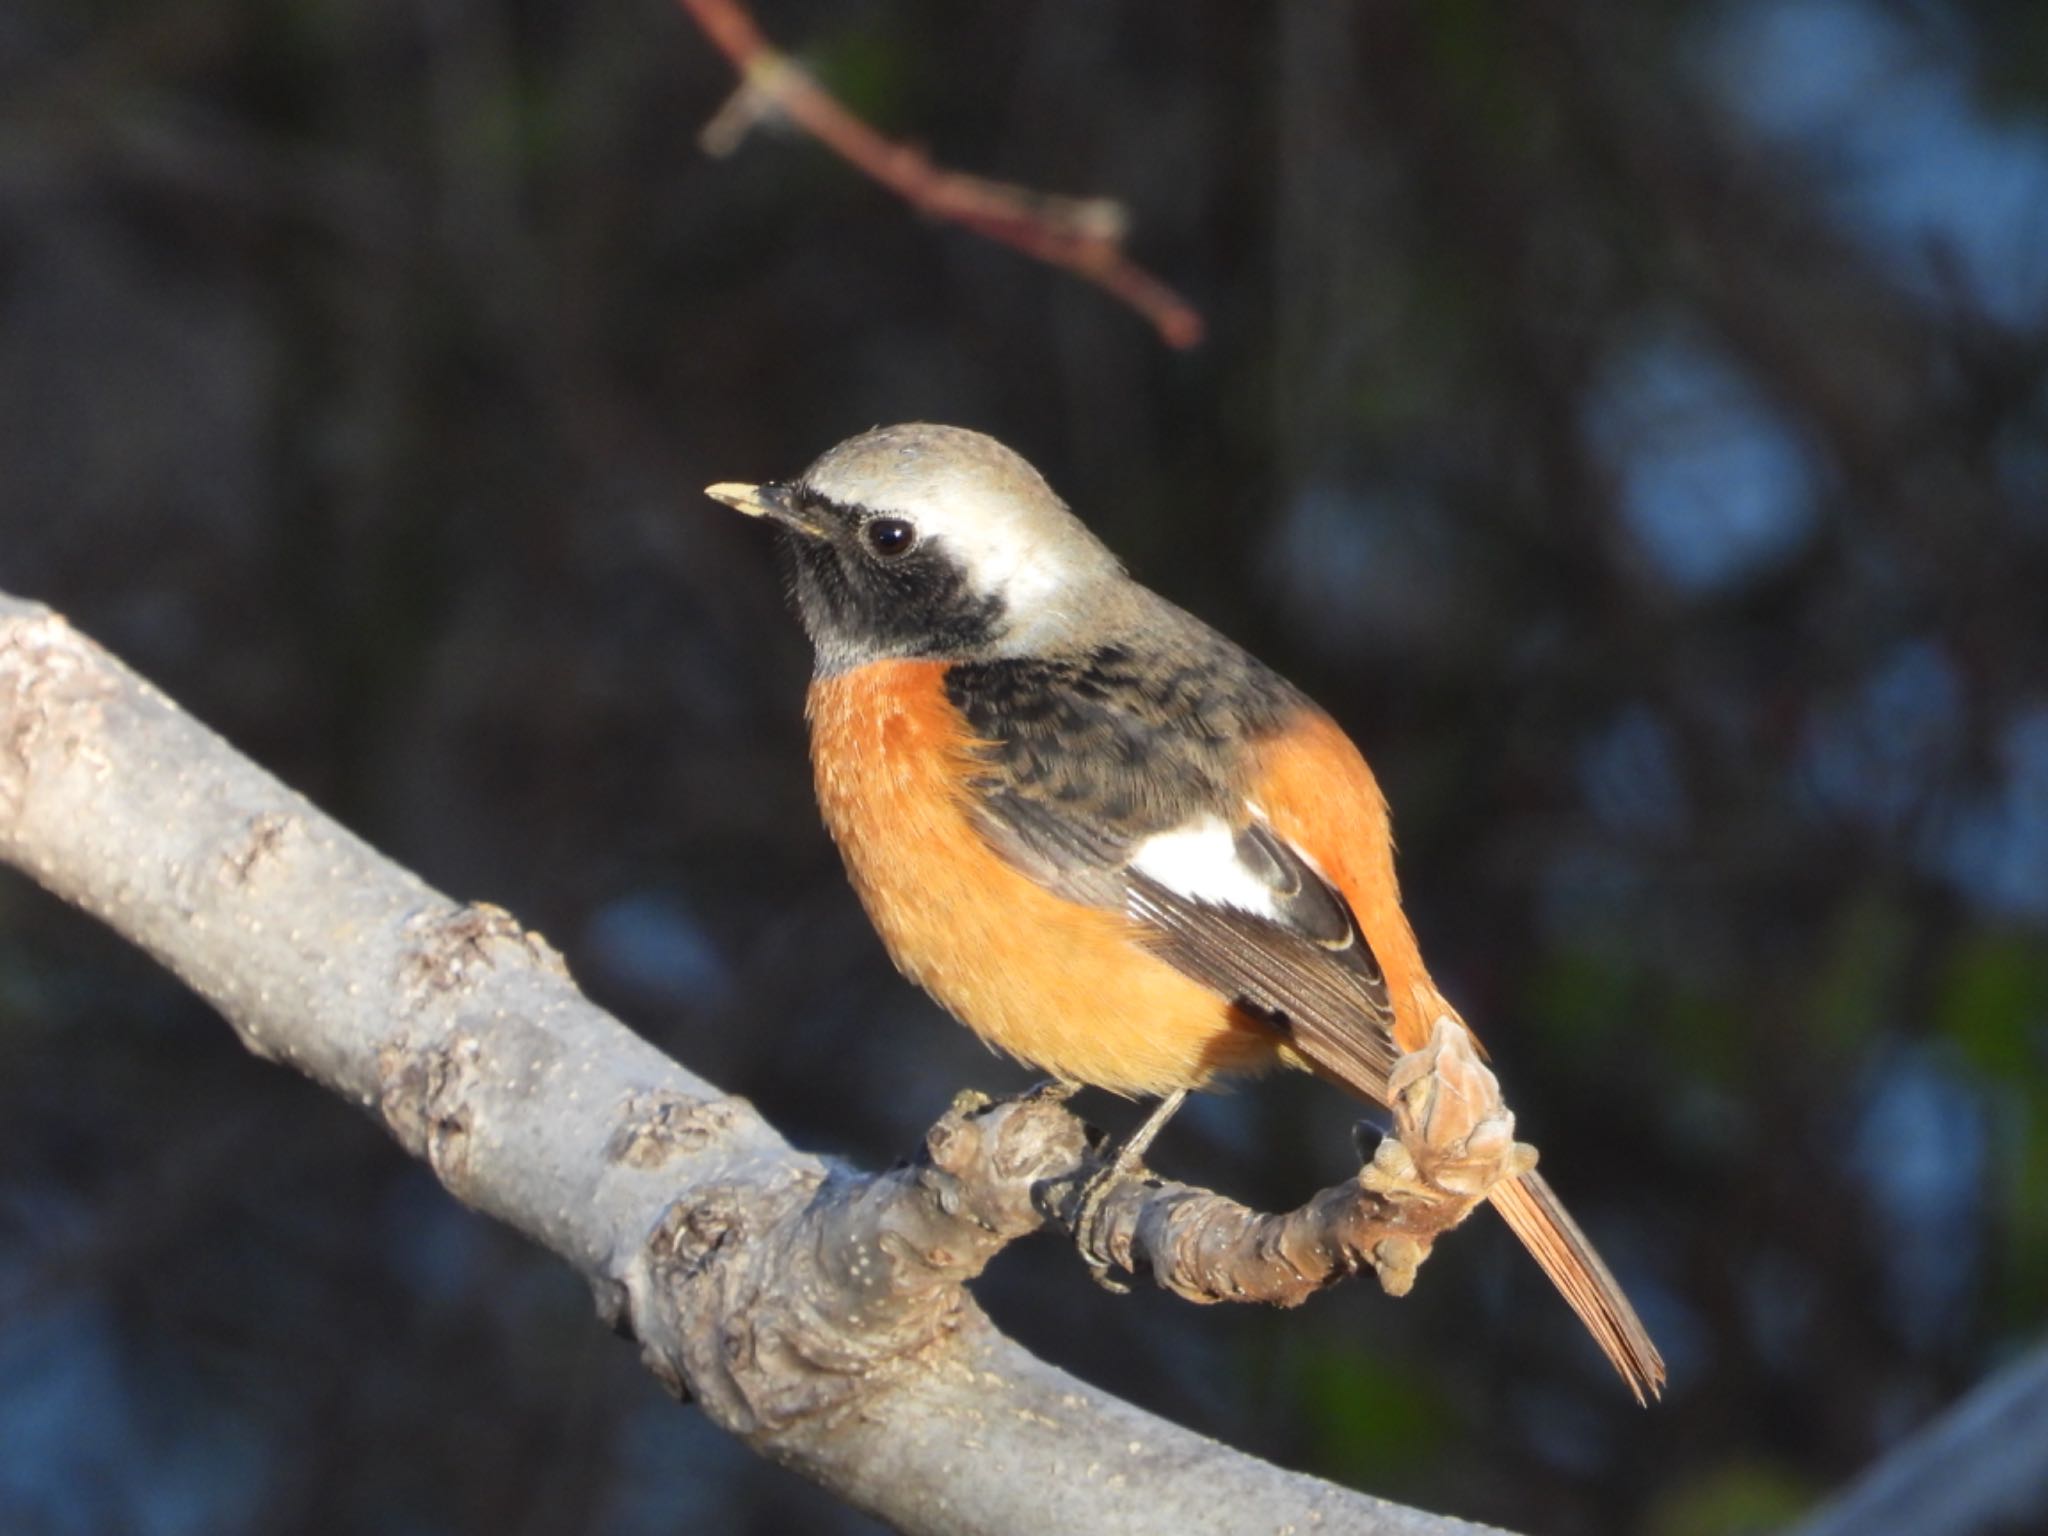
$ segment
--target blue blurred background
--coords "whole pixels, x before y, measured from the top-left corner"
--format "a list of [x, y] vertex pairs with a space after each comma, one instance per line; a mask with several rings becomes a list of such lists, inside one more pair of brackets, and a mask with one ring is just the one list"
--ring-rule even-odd
[[[1494, 1048], [1526, 1132], [1639, 1301], [1673, 1366], [1667, 1403], [1637, 1411], [1536, 1272], [1489, 1223], [1446, 1241], [1404, 1302], [1355, 1286], [1289, 1315], [1102, 1294], [1057, 1244], [1022, 1244], [980, 1288], [1004, 1325], [1093, 1380], [1246, 1449], [1386, 1495], [1540, 1532], [1713, 1536], [1789, 1519], [2042, 1331], [2048, 1306], [2048, 9], [2034, 3], [1365, 0], [1358, 5], [762, 3], [760, 21], [859, 111], [965, 170], [1128, 204], [1137, 255], [1200, 304], [1211, 338], [1180, 355], [1093, 288], [915, 216], [806, 141], [770, 126], [718, 161], [694, 142], [733, 81], [673, 6], [529, 0], [18, 0], [0, 15], [0, 585], [57, 605], [245, 749], [444, 890], [506, 905], [550, 934], [593, 995], [813, 1148], [878, 1166], [909, 1150], [957, 1087], [1025, 1084], [892, 976], [811, 813], [799, 710], [807, 660], [758, 530], [700, 499], [704, 483], [790, 474], [840, 436], [898, 418], [980, 426], [1030, 455], [1141, 575], [1278, 664], [1331, 707], [1373, 755], [1396, 807], [1410, 907], [1440, 979]], [[458, 1207], [357, 1112], [242, 1054], [209, 1012], [105, 934], [12, 876], [0, 880], [0, 1528], [14, 1533], [872, 1531], [662, 1397], [560, 1266]], [[1175, 1124], [1154, 1162], [1266, 1204], [1289, 1203], [1349, 1167], [1351, 1107], [1308, 1082], [1270, 1081], [1203, 1102]]]

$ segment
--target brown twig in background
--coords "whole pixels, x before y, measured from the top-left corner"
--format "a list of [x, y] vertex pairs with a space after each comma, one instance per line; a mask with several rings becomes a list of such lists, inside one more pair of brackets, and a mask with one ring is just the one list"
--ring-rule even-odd
[[677, 0], [742, 75], [741, 93], [706, 132], [706, 147], [720, 153], [736, 144], [743, 130], [771, 107], [858, 169], [928, 215], [960, 225], [1097, 284], [1150, 321], [1168, 345], [1185, 350], [1200, 341], [1204, 327], [1201, 316], [1186, 300], [1122, 253], [1125, 218], [1121, 206], [1109, 200], [1064, 198], [943, 169], [917, 148], [892, 141], [853, 114], [768, 41], [739, 0]]

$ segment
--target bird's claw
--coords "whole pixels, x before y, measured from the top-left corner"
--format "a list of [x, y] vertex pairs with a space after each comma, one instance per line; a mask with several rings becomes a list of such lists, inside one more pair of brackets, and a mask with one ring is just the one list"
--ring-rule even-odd
[[1103, 1207], [1108, 1196], [1116, 1186], [1143, 1170], [1142, 1148], [1135, 1148], [1127, 1142], [1110, 1161], [1090, 1176], [1083, 1185], [1075, 1207], [1071, 1227], [1076, 1247], [1095, 1283], [1112, 1294], [1129, 1294], [1130, 1286], [1112, 1275], [1108, 1261], [1101, 1257]]
[[1394, 1117], [1394, 1135], [1382, 1141], [1360, 1176], [1363, 1187], [1393, 1199], [1440, 1198], [1444, 1194], [1478, 1200], [1502, 1180], [1528, 1172], [1536, 1165], [1536, 1149], [1514, 1140], [1515, 1119], [1501, 1097], [1497, 1079], [1480, 1059], [1470, 1033], [1454, 1017], [1439, 1016], [1428, 1045], [1399, 1058], [1389, 1076], [1389, 1099]]
[[1079, 1093], [1084, 1086], [1078, 1082], [1057, 1078], [1048, 1078], [1034, 1084], [1019, 1096], [1019, 1102], [1063, 1104]]

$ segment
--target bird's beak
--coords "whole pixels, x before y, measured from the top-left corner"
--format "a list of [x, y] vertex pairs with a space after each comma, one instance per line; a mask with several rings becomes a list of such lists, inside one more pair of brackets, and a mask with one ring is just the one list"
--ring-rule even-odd
[[812, 537], [821, 536], [822, 530], [797, 511], [787, 486], [776, 484], [755, 485], [735, 482], [722, 482], [706, 488], [705, 495], [750, 517], [770, 519]]

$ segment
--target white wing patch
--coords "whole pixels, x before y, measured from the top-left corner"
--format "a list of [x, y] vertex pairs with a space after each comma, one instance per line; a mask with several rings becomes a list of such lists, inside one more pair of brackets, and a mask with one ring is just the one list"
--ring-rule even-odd
[[1234, 830], [1219, 817], [1207, 816], [1165, 833], [1154, 834], [1137, 845], [1129, 862], [1132, 869], [1181, 896], [1210, 905], [1229, 907], [1274, 921], [1281, 919], [1274, 892], [1259, 873], [1239, 859]]

